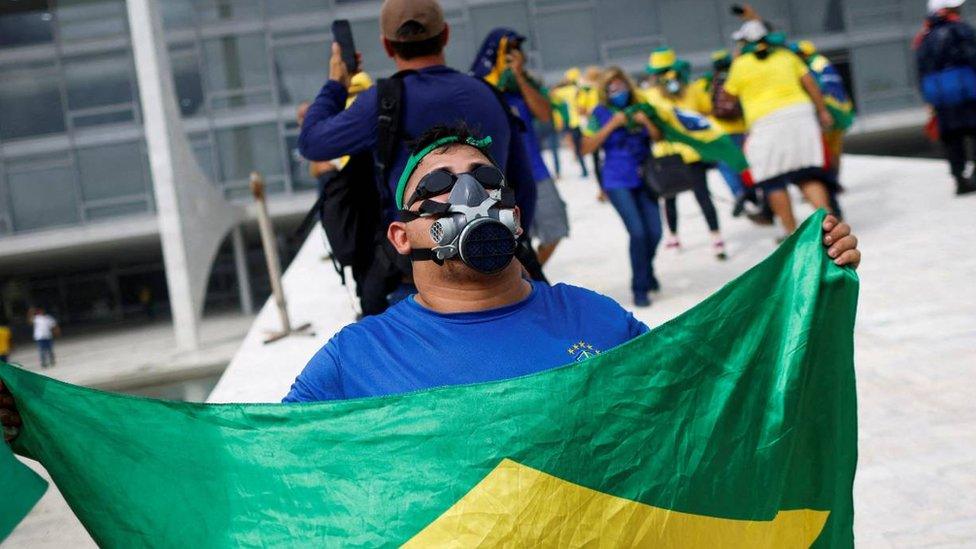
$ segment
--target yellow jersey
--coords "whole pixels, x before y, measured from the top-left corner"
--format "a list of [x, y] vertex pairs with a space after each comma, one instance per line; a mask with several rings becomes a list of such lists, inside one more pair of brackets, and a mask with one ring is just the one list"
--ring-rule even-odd
[[[701, 156], [695, 149], [686, 144], [678, 142], [660, 140], [654, 142], [652, 146], [652, 154], [657, 158], [674, 154], [680, 154], [683, 161], [687, 164], [701, 161]], [[672, 98], [661, 92], [659, 88], [653, 86], [642, 91], [644, 100], [656, 110], [670, 110], [676, 107], [687, 110], [692, 110], [682, 105], [686, 102], [696, 101], [696, 97], [689, 97], [687, 93], [682, 95], [680, 101], [676, 98]]]
[[577, 97], [579, 94], [579, 88], [575, 85], [570, 84], [557, 87], [551, 91], [550, 96], [554, 103], [561, 105], [565, 105], [566, 109], [555, 109], [554, 112], [560, 115], [560, 119], [562, 118], [565, 111], [567, 120], [561, 120], [562, 126], [566, 128], [578, 128], [580, 125], [580, 117], [577, 105]]
[[11, 346], [11, 331], [8, 327], [4, 326], [0, 326], [0, 354], [5, 356], [10, 354]]
[[581, 86], [576, 95], [576, 103], [575, 105], [578, 112], [588, 116], [599, 103], [599, 93], [596, 87], [590, 86]]
[[747, 125], [751, 126], [759, 119], [786, 107], [812, 102], [799, 80], [810, 71], [805, 63], [794, 53], [782, 48], [776, 48], [763, 60], [758, 59], [755, 54], [747, 54], [739, 56], [733, 61], [728, 78], [724, 85], [727, 92], [738, 97], [742, 105]]

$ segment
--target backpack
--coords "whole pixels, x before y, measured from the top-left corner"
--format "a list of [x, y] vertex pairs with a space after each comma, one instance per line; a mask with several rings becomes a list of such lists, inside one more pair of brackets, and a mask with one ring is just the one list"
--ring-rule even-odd
[[[403, 94], [403, 77], [415, 71], [402, 71], [377, 82], [378, 122], [376, 155], [366, 151], [352, 156], [347, 164], [320, 189], [317, 199], [293, 235], [297, 239], [304, 239], [316, 220], [321, 223], [332, 251], [331, 260], [342, 284], [346, 286], [345, 267], [350, 267], [364, 316], [382, 313], [388, 306], [387, 297], [411, 271], [410, 258], [398, 254], [386, 238], [386, 226], [384, 222], [384, 205], [393, 202], [387, 183], [398, 144], [406, 139], [400, 126]], [[534, 280], [546, 281], [537, 258], [524, 233], [515, 254]], [[503, 97], [488, 83], [510, 120], [514, 132], [524, 128], [523, 122], [509, 108]], [[374, 181], [373, 185], [363, 184], [363, 181]]]
[[378, 122], [377, 151], [375, 156], [368, 151], [352, 155], [345, 166], [320, 187], [317, 199], [293, 234], [293, 238], [304, 239], [316, 220], [323, 226], [331, 251], [330, 258], [342, 284], [346, 285], [345, 267], [351, 268], [363, 315], [378, 314], [388, 307], [386, 296], [395, 289], [405, 274], [409, 274], [409, 262], [400, 259], [385, 238], [384, 209], [389, 193], [386, 182], [398, 140], [402, 98], [402, 78], [411, 71], [404, 71], [377, 82]]

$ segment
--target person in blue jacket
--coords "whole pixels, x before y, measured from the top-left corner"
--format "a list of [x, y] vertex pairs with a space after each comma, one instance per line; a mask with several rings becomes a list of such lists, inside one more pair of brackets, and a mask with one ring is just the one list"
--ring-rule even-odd
[[956, 194], [961, 195], [976, 192], [976, 186], [972, 174], [966, 175], [966, 162], [972, 160], [967, 151], [967, 143], [976, 139], [976, 35], [972, 26], [962, 20], [959, 9], [965, 0], [930, 0], [928, 4], [929, 13], [922, 30], [914, 39], [919, 82], [924, 99], [932, 107], [938, 125], [939, 133], [956, 187]]
[[634, 83], [619, 67], [610, 67], [605, 73], [599, 89], [600, 102], [591, 114], [582, 145], [583, 155], [602, 149], [604, 153], [603, 172], [600, 197], [608, 199], [622, 219], [630, 238], [629, 250], [632, 273], [632, 288], [634, 306], [645, 307], [650, 305], [649, 292], [658, 290], [660, 286], [654, 273], [653, 262], [662, 233], [661, 219], [657, 200], [643, 179], [642, 168], [650, 153], [650, 138], [660, 139], [660, 132], [641, 111], [630, 116], [624, 111], [641, 101]]
[[[380, 22], [384, 50], [393, 60], [399, 72], [410, 71], [403, 76], [403, 110], [401, 114], [401, 134], [387, 182], [386, 204], [387, 218], [391, 221], [395, 211], [392, 194], [408, 157], [407, 142], [418, 137], [431, 126], [461, 121], [484, 134], [493, 136], [492, 155], [513, 182], [526, 226], [531, 226], [535, 202], [535, 186], [531, 164], [525, 152], [522, 129], [515, 124], [495, 94], [484, 82], [446, 66], [445, 50], [451, 31], [436, 0], [386, 0], [381, 7]], [[346, 102], [351, 75], [342, 58], [338, 44], [333, 44], [328, 80], [306, 112], [298, 142], [300, 155], [310, 161], [323, 161], [368, 151], [375, 153], [377, 145], [378, 111], [377, 86], [367, 89], [346, 109]]]

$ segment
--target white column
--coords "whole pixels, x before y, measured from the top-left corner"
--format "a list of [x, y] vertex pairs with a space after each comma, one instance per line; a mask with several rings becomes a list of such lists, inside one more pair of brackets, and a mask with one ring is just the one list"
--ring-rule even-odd
[[249, 277], [249, 272], [247, 262], [247, 250], [243, 236], [243, 231], [241, 226], [237, 226], [232, 231], [232, 245], [238, 284], [240, 305], [242, 312], [249, 315], [254, 313], [254, 308]]
[[126, 0], [146, 140], [147, 143], [169, 294], [177, 346], [181, 350], [196, 350], [199, 346], [199, 326], [210, 269], [219, 246], [227, 232], [243, 218], [243, 212], [226, 201], [218, 189], [209, 183], [197, 164], [185, 137], [159, 14], [159, 3], [154, 0]]

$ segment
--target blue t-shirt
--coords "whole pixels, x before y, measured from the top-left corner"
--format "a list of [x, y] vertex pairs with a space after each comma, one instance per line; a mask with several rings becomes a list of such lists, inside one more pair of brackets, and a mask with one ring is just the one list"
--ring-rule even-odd
[[[611, 133], [602, 146], [604, 153], [604, 158], [602, 170], [602, 187], [607, 190], [616, 189], [632, 189], [643, 185], [640, 173], [640, 169], [650, 153], [650, 138], [646, 129], [642, 127], [631, 131], [624, 127], [620, 127]], [[596, 121], [595, 128], [601, 128], [609, 122], [614, 113], [607, 107], [599, 104], [593, 111], [591, 117]]]
[[647, 331], [648, 327], [610, 298], [582, 288], [561, 284], [550, 286], [534, 282], [531, 296], [515, 304], [491, 310], [471, 313], [441, 314], [423, 307], [411, 296], [379, 315], [368, 317], [341, 330], [312, 358], [295, 381], [284, 402], [304, 402], [396, 394], [435, 387], [505, 379], [549, 369], [587, 358], [621, 344]]
[[531, 164], [533, 178], [535, 182], [551, 179], [551, 175], [543, 159], [539, 139], [534, 126], [533, 122], [535, 118], [523, 97], [518, 93], [508, 92], [503, 95], [510, 106], [516, 109], [520, 118], [525, 122], [526, 130], [523, 139], [527, 155]]

